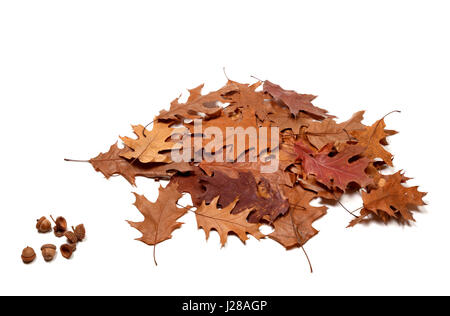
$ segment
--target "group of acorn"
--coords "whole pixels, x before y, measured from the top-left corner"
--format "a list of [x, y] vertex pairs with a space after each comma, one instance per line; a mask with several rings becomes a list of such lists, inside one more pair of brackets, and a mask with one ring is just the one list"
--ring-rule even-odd
[[[50, 217], [55, 225], [52, 229], [52, 223], [44, 216], [37, 220], [36, 228], [39, 233], [46, 233], [54, 231], [55, 236], [59, 238], [65, 236], [68, 242], [60, 246], [60, 251], [62, 256], [67, 259], [70, 259], [73, 253], [76, 249], [76, 244], [84, 239], [86, 234], [84, 225], [82, 224], [72, 227], [72, 231], [67, 230], [67, 222], [65, 218], [60, 216], [55, 219], [51, 216]], [[56, 254], [57, 248], [54, 244], [46, 244], [41, 247], [42, 256], [46, 262], [52, 261]], [[36, 259], [36, 254], [33, 248], [27, 246], [22, 252], [21, 258], [23, 262], [27, 264], [32, 262]]]

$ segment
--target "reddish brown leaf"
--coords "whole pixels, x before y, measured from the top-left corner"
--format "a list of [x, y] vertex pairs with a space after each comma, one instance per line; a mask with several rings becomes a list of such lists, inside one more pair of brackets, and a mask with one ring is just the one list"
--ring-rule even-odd
[[267, 80], [264, 81], [263, 90], [271, 95], [273, 98], [282, 102], [289, 108], [292, 114], [296, 116], [301, 110], [312, 115], [320, 119], [332, 116], [328, 115], [326, 110], [316, 107], [312, 103], [316, 96], [308, 94], [300, 94], [292, 90], [285, 90], [278, 85], [274, 84]]
[[200, 177], [200, 183], [204, 186], [206, 190], [202, 197], [209, 204], [216, 196], [220, 196], [219, 201], [219, 205], [223, 207], [231, 204], [237, 197], [239, 200], [231, 213], [236, 214], [248, 209], [252, 209], [256, 210], [249, 216], [249, 221], [253, 223], [259, 222], [262, 218], [266, 217], [271, 221], [275, 220], [278, 216], [287, 212], [288, 208], [288, 204], [287, 200], [283, 198], [280, 192], [273, 189], [269, 182], [265, 178], [261, 178], [258, 184], [251, 172], [239, 172], [239, 178], [232, 178], [217, 169], [211, 177], [205, 175]]
[[199, 207], [203, 201], [203, 197], [205, 190], [203, 186], [200, 182], [200, 177], [204, 174], [201, 169], [195, 166], [193, 171], [192, 171], [187, 174], [180, 174], [174, 175], [171, 179], [170, 183], [176, 185], [177, 189], [180, 193], [189, 193], [193, 202], [194, 206]]
[[344, 191], [349, 183], [353, 182], [359, 184], [362, 188], [373, 182], [371, 178], [366, 175], [365, 170], [369, 163], [369, 159], [365, 158], [360, 158], [353, 162], [349, 162], [350, 159], [361, 154], [365, 150], [361, 146], [355, 145], [346, 146], [343, 150], [330, 158], [331, 146], [324, 146], [321, 151], [315, 152], [300, 140], [296, 145], [295, 149], [298, 154], [298, 158], [302, 161], [302, 168], [307, 175], [313, 174], [318, 181], [330, 188], [338, 188]]

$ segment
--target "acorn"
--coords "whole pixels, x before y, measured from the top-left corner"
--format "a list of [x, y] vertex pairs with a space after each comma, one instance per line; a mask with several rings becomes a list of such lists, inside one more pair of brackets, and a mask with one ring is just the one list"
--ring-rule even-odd
[[41, 247], [41, 249], [42, 255], [45, 261], [48, 262], [52, 260], [56, 254], [56, 246], [52, 244], [46, 244]]
[[76, 245], [74, 244], [63, 244], [60, 248], [61, 255], [65, 258], [68, 259], [70, 259], [73, 253], [76, 249]]
[[45, 216], [44, 216], [37, 220], [37, 222], [36, 227], [39, 233], [47, 233], [51, 231], [52, 230], [51, 223]]
[[26, 264], [33, 262], [36, 257], [36, 255], [32, 247], [27, 247], [23, 249], [21, 257], [23, 262]]
[[66, 231], [64, 234], [64, 235], [67, 239], [70, 244], [74, 244], [78, 242], [78, 238], [76, 234], [74, 232], [70, 231]]
[[78, 239], [78, 241], [82, 241], [85, 237], [85, 228], [83, 224], [80, 224], [75, 227], [75, 229], [72, 225], [72, 230], [73, 230]]
[[59, 238], [60, 237], [64, 236], [64, 234], [67, 230], [67, 222], [64, 217], [57, 217], [57, 219], [55, 221], [52, 216], [50, 216], [54, 223], [55, 223], [55, 227], [53, 228], [55, 236]]

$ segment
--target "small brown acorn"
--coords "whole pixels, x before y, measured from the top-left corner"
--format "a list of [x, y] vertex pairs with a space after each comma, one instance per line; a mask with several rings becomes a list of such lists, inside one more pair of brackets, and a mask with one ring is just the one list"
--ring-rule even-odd
[[23, 249], [21, 257], [23, 262], [26, 264], [33, 262], [36, 257], [36, 255], [32, 247], [27, 247]]
[[60, 237], [64, 236], [64, 234], [67, 230], [67, 222], [64, 217], [57, 217], [56, 221], [52, 216], [50, 216], [54, 223], [55, 223], [55, 227], [53, 228], [55, 236], [59, 238]]
[[76, 249], [76, 245], [74, 244], [63, 244], [60, 248], [61, 255], [65, 258], [68, 259], [70, 259], [73, 253]]
[[86, 232], [83, 224], [80, 224], [75, 227], [75, 229], [72, 225], [72, 230], [73, 230], [78, 239], [78, 241], [82, 241], [85, 237]]
[[41, 247], [41, 249], [42, 255], [45, 261], [47, 262], [52, 261], [56, 253], [56, 246], [52, 244], [46, 244]]
[[52, 230], [51, 223], [45, 216], [44, 216], [37, 220], [37, 222], [36, 227], [39, 233], [47, 233], [51, 231]]
[[70, 244], [74, 244], [78, 242], [78, 240], [77, 236], [74, 232], [70, 231], [66, 231], [64, 234], [64, 235], [67, 239]]

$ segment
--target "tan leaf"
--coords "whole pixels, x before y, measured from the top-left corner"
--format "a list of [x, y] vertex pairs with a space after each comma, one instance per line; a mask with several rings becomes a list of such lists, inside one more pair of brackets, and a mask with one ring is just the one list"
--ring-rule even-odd
[[311, 226], [313, 222], [326, 214], [327, 207], [323, 206], [319, 207], [314, 207], [310, 205], [310, 202], [317, 197], [314, 193], [303, 190], [301, 187], [297, 186], [293, 188], [286, 188], [285, 193], [287, 196], [290, 204], [290, 208], [288, 213], [273, 222], [274, 230], [269, 236], [270, 238], [275, 240], [281, 244], [287, 249], [303, 246], [307, 241], [319, 232]]
[[143, 163], [156, 162], [164, 162], [166, 163], [171, 162], [169, 155], [162, 154], [159, 152], [166, 150], [176, 149], [178, 144], [167, 139], [177, 133], [183, 133], [185, 128], [179, 128], [177, 129], [169, 127], [169, 124], [159, 122], [155, 122], [152, 130], [150, 131], [146, 130], [142, 125], [133, 126], [134, 132], [138, 138], [134, 139], [127, 137], [121, 137], [122, 140], [130, 150], [122, 154], [121, 156], [128, 159], [137, 159]]
[[154, 203], [147, 200], [143, 195], [139, 195], [135, 193], [136, 201], [134, 204], [142, 214], [144, 217], [144, 221], [138, 222], [127, 221], [130, 225], [142, 233], [142, 237], [136, 239], [150, 245], [155, 245], [171, 238], [174, 230], [180, 227], [183, 223], [176, 221], [188, 211], [189, 207], [181, 208], [177, 207], [176, 204], [179, 198], [183, 195], [177, 191], [176, 185], [170, 185], [165, 188], [160, 187], [158, 200]]
[[237, 199], [226, 207], [219, 209], [217, 207], [219, 196], [213, 199], [209, 205], [208, 205], [203, 201], [202, 205], [195, 211], [198, 227], [204, 229], [207, 240], [212, 229], [217, 231], [220, 237], [220, 240], [222, 247], [226, 244], [227, 238], [229, 233], [235, 233], [244, 244], [248, 238], [247, 234], [250, 234], [259, 240], [265, 236], [259, 231], [260, 224], [247, 222], [247, 218], [251, 210], [248, 209], [238, 214], [231, 214], [231, 210], [236, 206]]
[[386, 140], [386, 137], [390, 135], [395, 134], [395, 131], [385, 131], [386, 124], [383, 119], [376, 121], [371, 127], [367, 127], [363, 130], [356, 130], [350, 133], [357, 139], [359, 144], [365, 148], [363, 155], [368, 158], [372, 160], [377, 158], [381, 158], [384, 162], [390, 166], [393, 166], [392, 161], [392, 154], [387, 151], [383, 148], [383, 144]]
[[275, 105], [273, 107], [274, 112], [267, 115], [268, 119], [273, 123], [272, 125], [278, 126], [281, 131], [288, 129], [292, 130], [293, 134], [299, 134], [301, 128], [307, 126], [313, 122], [313, 118], [302, 112], [295, 116], [286, 108]]
[[157, 117], [158, 120], [173, 120], [178, 121], [182, 119], [191, 119], [202, 118], [201, 112], [207, 116], [217, 116], [222, 112], [222, 108], [216, 102], [228, 102], [223, 96], [234, 91], [238, 88], [229, 82], [224, 87], [216, 91], [211, 92], [205, 95], [201, 95], [202, 85], [190, 90], [189, 89], [190, 95], [186, 103], [178, 103], [179, 98], [178, 98], [171, 102], [170, 111], [162, 110]]
[[318, 149], [320, 149], [329, 143], [335, 144], [337, 142], [345, 142], [351, 139], [350, 132], [357, 130], [362, 130], [366, 127], [361, 122], [363, 118], [364, 111], [359, 111], [352, 116], [348, 121], [338, 124], [332, 119], [326, 119], [322, 121], [318, 122], [311, 122], [306, 130], [306, 134], [309, 141], [314, 146]]

